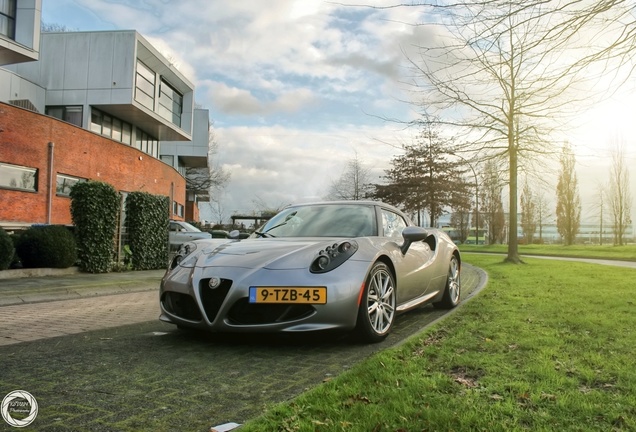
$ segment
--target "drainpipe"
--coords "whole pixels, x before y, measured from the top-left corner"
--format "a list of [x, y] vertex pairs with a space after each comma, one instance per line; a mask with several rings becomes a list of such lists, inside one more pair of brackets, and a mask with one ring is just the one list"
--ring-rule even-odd
[[53, 184], [53, 178], [54, 156], [54, 145], [53, 141], [48, 143], [49, 153], [49, 164], [48, 168], [49, 172], [49, 176], [47, 204], [48, 204], [47, 211], [47, 224], [51, 223], [52, 204]]

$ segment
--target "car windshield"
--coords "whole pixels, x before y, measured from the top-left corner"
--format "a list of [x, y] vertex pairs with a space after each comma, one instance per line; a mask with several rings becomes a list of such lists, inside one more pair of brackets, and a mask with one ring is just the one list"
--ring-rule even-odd
[[374, 205], [343, 205], [325, 204], [323, 205], [299, 206], [283, 210], [267, 222], [261, 229], [257, 230], [257, 235], [265, 237], [357, 237], [377, 235], [377, 228]]

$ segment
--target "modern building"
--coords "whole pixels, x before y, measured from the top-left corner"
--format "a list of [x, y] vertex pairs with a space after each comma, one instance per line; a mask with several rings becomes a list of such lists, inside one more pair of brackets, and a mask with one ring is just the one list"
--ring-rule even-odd
[[4, 65], [37, 60], [39, 55], [40, 31], [41, 7], [41, 0], [4, 0], [0, 2], [0, 66]]
[[[0, 226], [26, 226], [37, 223], [71, 224], [69, 189], [77, 181], [98, 180], [112, 184], [124, 196], [133, 190], [169, 196], [172, 203], [170, 217], [179, 220], [198, 220], [197, 197], [187, 197], [184, 173], [187, 166], [207, 167], [208, 110], [194, 110], [194, 85], [144, 38], [135, 31], [39, 33], [40, 19], [40, 1], [10, 0], [1, 2], [0, 16], [10, 24], [2, 24], [0, 59], [15, 63], [0, 67]], [[32, 33], [41, 36], [32, 45], [35, 58], [27, 56], [18, 35]], [[29, 32], [20, 28], [31, 25]]]
[[[208, 170], [209, 164], [210, 120], [209, 117], [209, 110], [205, 109], [195, 108], [193, 115], [193, 122], [192, 139], [186, 142], [180, 141], [160, 141], [160, 159], [164, 162], [178, 170], [181, 175], [185, 177], [189, 168]], [[197, 192], [189, 189], [186, 183], [186, 203], [185, 216], [188, 221], [197, 221], [199, 212], [198, 207], [198, 203], [209, 202], [210, 198], [208, 193]]]

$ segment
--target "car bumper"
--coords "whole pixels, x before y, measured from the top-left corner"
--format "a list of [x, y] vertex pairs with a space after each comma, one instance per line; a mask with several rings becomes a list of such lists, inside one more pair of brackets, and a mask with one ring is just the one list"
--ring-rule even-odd
[[[162, 280], [160, 294], [161, 320], [179, 326], [217, 332], [298, 332], [328, 330], [349, 330], [355, 327], [361, 288], [365, 279], [370, 263], [359, 261], [349, 261], [344, 265], [326, 274], [311, 274], [308, 269], [285, 270], [232, 268], [178, 268], [166, 274]], [[327, 304], [249, 304], [249, 289], [253, 286], [291, 287], [327, 287]], [[211, 289], [208, 281], [215, 278], [220, 282], [217, 287]]]

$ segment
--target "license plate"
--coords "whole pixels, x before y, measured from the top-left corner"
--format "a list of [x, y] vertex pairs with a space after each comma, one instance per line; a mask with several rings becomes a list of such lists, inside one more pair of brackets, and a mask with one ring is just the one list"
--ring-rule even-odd
[[326, 287], [250, 287], [249, 292], [249, 303], [271, 303], [294, 304], [326, 304], [327, 300], [327, 292]]

